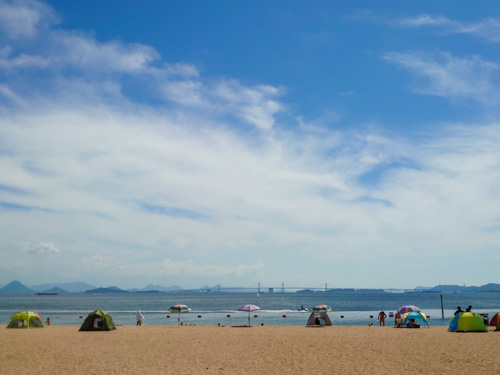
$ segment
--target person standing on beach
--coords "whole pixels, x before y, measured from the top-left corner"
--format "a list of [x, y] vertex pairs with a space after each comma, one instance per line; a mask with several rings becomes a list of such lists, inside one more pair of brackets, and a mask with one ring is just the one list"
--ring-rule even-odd
[[139, 326], [143, 325], [144, 316], [142, 314], [140, 310], [139, 310], [137, 314], [136, 315], [136, 323], [137, 321], [136, 325]]
[[381, 311], [378, 315], [379, 321], [379, 325], [381, 326], [385, 326], [385, 319], [387, 316], [384, 311]]

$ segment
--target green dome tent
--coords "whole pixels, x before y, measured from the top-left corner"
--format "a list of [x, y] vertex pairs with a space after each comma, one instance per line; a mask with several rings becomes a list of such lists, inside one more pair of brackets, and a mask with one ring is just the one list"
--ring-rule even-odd
[[39, 314], [35, 312], [31, 311], [20, 311], [12, 316], [11, 320], [6, 328], [43, 328], [44, 326]]
[[480, 316], [473, 312], [465, 312], [457, 315], [453, 318], [450, 324], [449, 329], [450, 332], [488, 332], [483, 320]]
[[105, 312], [101, 310], [95, 310], [87, 316], [87, 317], [80, 328], [80, 331], [108, 331], [116, 329], [115, 325], [110, 315]]

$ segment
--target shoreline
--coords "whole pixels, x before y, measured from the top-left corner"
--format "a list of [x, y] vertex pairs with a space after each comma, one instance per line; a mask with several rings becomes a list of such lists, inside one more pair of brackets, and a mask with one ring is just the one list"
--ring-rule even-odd
[[500, 342], [500, 332], [476, 333], [451, 333], [444, 327], [434, 327], [414, 329], [395, 329], [391, 326], [335, 326], [312, 329], [304, 326], [254, 326], [250, 327], [224, 326], [119, 326], [115, 331], [101, 332], [78, 332], [78, 325], [64, 326], [51, 325], [42, 329], [0, 329], [0, 373], [11, 374], [37, 373], [42, 374], [152, 374], [197, 373], [216, 374], [272, 374], [321, 372], [331, 374], [368, 373], [379, 375], [391, 373], [420, 374], [455, 374], [459, 373], [488, 374], [500, 373], [500, 358], [497, 352]]

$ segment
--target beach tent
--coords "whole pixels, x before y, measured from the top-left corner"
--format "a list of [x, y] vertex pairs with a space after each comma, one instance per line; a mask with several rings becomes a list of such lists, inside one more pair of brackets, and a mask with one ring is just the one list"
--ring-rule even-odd
[[404, 318], [402, 325], [404, 326], [408, 326], [408, 323], [412, 322], [412, 318], [414, 322], [415, 321], [417, 320], [424, 324], [428, 326], [428, 323], [426, 319], [426, 316], [421, 312], [411, 311], [413, 312], [408, 312], [404, 314], [403, 315], [403, 320]]
[[35, 312], [31, 311], [20, 311], [12, 316], [11, 320], [6, 328], [43, 328], [44, 326], [39, 314]]
[[108, 331], [116, 329], [115, 325], [110, 315], [105, 312], [101, 310], [95, 310], [87, 316], [87, 317], [80, 328], [80, 331]]
[[312, 326], [332, 326], [331, 320], [330, 319], [327, 313], [323, 312], [311, 312], [310, 316], [306, 325], [307, 327]]
[[457, 314], [451, 321], [448, 331], [452, 332], [487, 332], [487, 329], [482, 318], [474, 312], [465, 312]]
[[500, 324], [500, 313], [496, 313], [492, 318], [489, 323], [489, 326], [497, 327], [497, 330], [499, 330], [498, 327], [499, 322]]

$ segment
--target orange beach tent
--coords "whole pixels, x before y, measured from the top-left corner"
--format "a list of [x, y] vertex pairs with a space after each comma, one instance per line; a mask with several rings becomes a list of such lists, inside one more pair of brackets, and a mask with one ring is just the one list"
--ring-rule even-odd
[[500, 331], [499, 325], [500, 323], [500, 313], [498, 313], [494, 315], [490, 321], [489, 326], [493, 326], [495, 327], [497, 328], [495, 329]]

